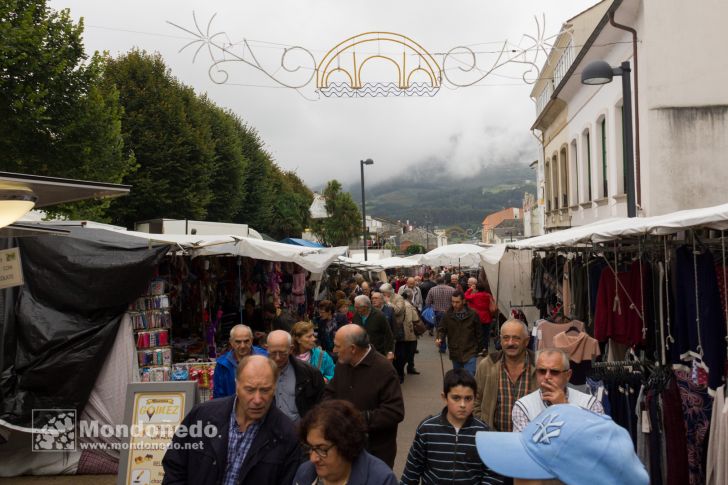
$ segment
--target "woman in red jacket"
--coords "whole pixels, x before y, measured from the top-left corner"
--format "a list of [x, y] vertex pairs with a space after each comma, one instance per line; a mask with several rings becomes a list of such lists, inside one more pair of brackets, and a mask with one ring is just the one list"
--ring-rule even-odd
[[465, 293], [465, 299], [469, 308], [473, 310], [478, 314], [482, 327], [481, 355], [487, 355], [489, 346], [490, 324], [492, 320], [492, 314], [497, 310], [495, 299], [490, 293], [486, 291], [484, 284], [480, 282], [475, 278], [469, 278], [468, 283], [469, 288]]

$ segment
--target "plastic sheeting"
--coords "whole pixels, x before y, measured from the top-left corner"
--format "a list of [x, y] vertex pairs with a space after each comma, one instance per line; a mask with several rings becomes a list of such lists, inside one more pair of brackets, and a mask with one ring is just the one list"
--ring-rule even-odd
[[2, 366], [0, 377], [0, 425], [30, 432], [32, 409], [76, 409], [79, 413], [86, 405], [97, 378], [114, 343], [120, 322], [128, 304], [144, 292], [157, 264], [171, 247], [167, 245], [152, 247], [146, 242], [115, 231], [83, 228], [70, 228], [70, 235], [26, 238], [19, 240], [25, 285], [18, 289], [2, 290], [3, 304], [0, 325], [0, 362]]
[[489, 282], [491, 290], [496, 298], [499, 310], [508, 318], [510, 317], [510, 309], [517, 308], [523, 310], [530, 324], [537, 318], [539, 313], [537, 308], [532, 305], [531, 286], [531, 261], [532, 255], [531, 251], [521, 251], [511, 250], [501, 253], [497, 260], [491, 260], [482, 264]]
[[278, 242], [286, 244], [308, 247], [317, 248], [323, 248], [326, 247], [317, 242], [311, 241], [306, 240], [298, 238], [286, 238]]

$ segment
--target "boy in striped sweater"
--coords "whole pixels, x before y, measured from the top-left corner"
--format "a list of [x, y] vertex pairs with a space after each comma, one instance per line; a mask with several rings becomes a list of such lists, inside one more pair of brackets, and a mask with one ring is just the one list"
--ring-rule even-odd
[[401, 480], [402, 485], [454, 483], [459, 485], [502, 484], [504, 479], [485, 466], [479, 457], [475, 443], [475, 434], [479, 431], [489, 431], [488, 426], [472, 415], [477, 384], [473, 376], [464, 369], [452, 369], [445, 374], [442, 397], [446, 405], [440, 414], [425, 419], [418, 427]]

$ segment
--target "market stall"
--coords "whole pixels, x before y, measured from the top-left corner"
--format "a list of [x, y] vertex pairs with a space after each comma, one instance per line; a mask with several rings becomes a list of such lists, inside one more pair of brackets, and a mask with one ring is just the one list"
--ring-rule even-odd
[[[533, 324], [532, 342], [535, 348], [560, 347], [571, 356], [572, 384], [590, 384], [614, 419], [630, 432], [639, 455], [655, 480], [673, 480], [677, 483], [702, 484], [721, 456], [706, 459], [708, 446], [720, 448], [725, 437], [714, 431], [720, 420], [711, 418], [721, 411], [726, 393], [726, 361], [728, 342], [728, 251], [725, 231], [728, 227], [728, 204], [715, 207], [681, 211], [656, 217], [614, 219], [565, 230], [509, 244], [501, 262], [511, 254], [527, 255], [531, 268], [528, 286], [540, 316]], [[709, 444], [708, 433], [714, 434], [716, 442]], [[668, 461], [661, 453], [667, 448]]]
[[[314, 280], [347, 248], [308, 248], [273, 242], [226, 236], [168, 235], [139, 233], [97, 223], [62, 223], [66, 237], [43, 236], [2, 240], [6, 246], [20, 245], [26, 286], [1, 290], [3, 317], [2, 348], [13, 350], [3, 355], [0, 419], [0, 461], [18, 465], [1, 471], [0, 475], [114, 472], [119, 452], [91, 453], [69, 450], [56, 454], [31, 454], [30, 433], [38, 423], [33, 421], [32, 409], [77, 409], [79, 420], [113, 426], [123, 421], [123, 399], [128, 383], [142, 381], [196, 380], [200, 399], [209, 399], [213, 381], [214, 358], [224, 349], [228, 339], [225, 332], [236, 323], [253, 324], [244, 313], [245, 300], [252, 299], [258, 307], [268, 301], [290, 306], [294, 315], [304, 316], [312, 309]], [[100, 436], [91, 441], [114, 443], [119, 439]], [[259, 310], [254, 323], [261, 323]], [[60, 225], [41, 223], [52, 228]]]

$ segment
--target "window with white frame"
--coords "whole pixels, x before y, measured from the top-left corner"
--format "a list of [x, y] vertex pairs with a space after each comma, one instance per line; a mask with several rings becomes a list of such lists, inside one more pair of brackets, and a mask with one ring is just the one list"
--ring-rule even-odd
[[567, 148], [564, 144], [560, 150], [559, 157], [559, 178], [560, 200], [561, 207], [564, 208], [569, 206], [569, 179], [568, 174], [569, 168]]
[[569, 173], [570, 199], [570, 205], [575, 205], [579, 203], [580, 172], [579, 167], [579, 163], [580, 157], [578, 156], [577, 143], [577, 139], [572, 139], [570, 146], [570, 169]]
[[620, 100], [615, 107], [615, 130], [614, 145], [617, 173], [617, 194], [624, 194], [627, 185], [626, 180], [627, 171], [625, 165], [626, 158], [624, 152], [625, 146], [624, 141], [625, 137], [624, 126], [624, 113], [622, 100]]
[[587, 128], [582, 134], [582, 163], [585, 169], [582, 172], [585, 178], [583, 200], [585, 202], [593, 200], [592, 179], [592, 165], [591, 142], [590, 130]]
[[551, 211], [552, 207], [551, 192], [551, 168], [550, 158], [546, 158], [544, 166], [544, 198], [547, 212]]
[[598, 138], [597, 152], [598, 154], [598, 181], [599, 195], [601, 198], [605, 198], [609, 196], [608, 165], [607, 150], [608, 145], [607, 132], [607, 125], [606, 116], [602, 116], [597, 120]]

